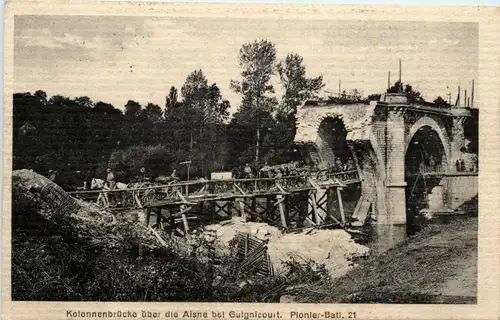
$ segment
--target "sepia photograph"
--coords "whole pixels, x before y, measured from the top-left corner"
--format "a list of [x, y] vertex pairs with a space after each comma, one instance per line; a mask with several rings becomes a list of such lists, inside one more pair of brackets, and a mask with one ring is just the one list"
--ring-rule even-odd
[[[10, 293], [12, 301], [159, 302], [204, 302], [306, 304], [478, 304], [479, 207], [479, 115], [483, 93], [480, 89], [479, 26], [477, 22], [339, 19], [334, 16], [296, 19], [235, 16], [130, 15], [62, 14], [16, 14], [12, 19], [12, 87], [10, 211], [10, 262]], [[298, 311], [283, 318], [317, 318], [313, 313]], [[319, 318], [357, 318], [350, 314], [317, 314]], [[251, 319], [246, 314], [233, 313], [230, 318]], [[90, 317], [76, 312], [71, 318]], [[195, 313], [186, 318], [205, 318]]]

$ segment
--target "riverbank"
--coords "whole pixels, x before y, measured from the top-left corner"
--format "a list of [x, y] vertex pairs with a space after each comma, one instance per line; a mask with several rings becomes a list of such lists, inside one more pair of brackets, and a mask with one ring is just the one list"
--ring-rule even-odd
[[477, 295], [477, 250], [478, 233], [477, 198], [466, 205], [468, 213], [463, 216], [452, 217], [427, 226], [420, 232], [408, 238], [394, 248], [385, 252], [373, 255], [360, 262], [358, 267], [353, 269], [343, 276], [333, 280], [319, 287], [296, 294], [300, 302], [331, 303], [476, 303]]

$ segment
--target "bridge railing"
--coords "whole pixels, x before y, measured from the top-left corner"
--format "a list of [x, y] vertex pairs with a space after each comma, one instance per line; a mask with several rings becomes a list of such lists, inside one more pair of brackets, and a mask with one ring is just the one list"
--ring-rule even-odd
[[83, 198], [93, 195], [97, 198], [98, 195], [116, 195], [122, 197], [125, 203], [131, 205], [137, 204], [137, 198], [141, 202], [149, 202], [158, 200], [179, 201], [186, 201], [190, 197], [203, 196], [208, 194], [221, 196], [230, 194], [233, 195], [243, 195], [269, 192], [274, 191], [282, 191], [305, 188], [310, 188], [309, 178], [321, 182], [336, 178], [342, 182], [357, 179], [357, 170], [352, 170], [343, 172], [333, 173], [318, 170], [316, 171], [303, 171], [299, 173], [301, 174], [282, 177], [216, 180], [189, 181], [174, 183], [166, 185], [158, 185], [144, 186], [126, 189], [100, 190], [78, 191], [68, 193], [74, 196]]

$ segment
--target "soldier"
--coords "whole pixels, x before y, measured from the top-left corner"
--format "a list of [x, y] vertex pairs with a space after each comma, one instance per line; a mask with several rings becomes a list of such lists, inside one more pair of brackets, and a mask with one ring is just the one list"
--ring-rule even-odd
[[[116, 182], [115, 177], [111, 169], [112, 168], [107, 168], [106, 173], [106, 178], [105, 180], [106, 184], [109, 189], [110, 190], [114, 190], [116, 187]], [[116, 202], [116, 198], [114, 193], [111, 192], [109, 195], [109, 201], [111, 204], [111, 199], [113, 199], [113, 202]]]
[[268, 164], [267, 161], [266, 161], [264, 166], [262, 167], [260, 171], [261, 171], [261, 177], [264, 178], [269, 178], [270, 176], [270, 171], [271, 169]]
[[139, 178], [139, 182], [144, 183], [142, 182], [146, 182], [146, 171], [144, 167], [141, 167], [140, 170]]
[[251, 178], [252, 174], [252, 170], [248, 163], [247, 163], [244, 168], [245, 179], [246, 178], [248, 179]]

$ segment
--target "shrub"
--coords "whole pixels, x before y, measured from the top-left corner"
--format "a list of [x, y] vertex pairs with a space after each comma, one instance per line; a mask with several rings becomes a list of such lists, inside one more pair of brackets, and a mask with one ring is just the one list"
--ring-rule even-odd
[[172, 170], [172, 164], [174, 160], [172, 153], [161, 145], [149, 146], [139, 146], [130, 147], [124, 150], [115, 151], [111, 156], [109, 161], [108, 166], [114, 170], [118, 179], [123, 179], [123, 181], [128, 181], [134, 178], [134, 176], [139, 174], [141, 167], [145, 167], [149, 175], [153, 175], [166, 174]]

